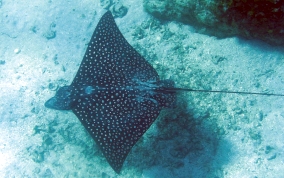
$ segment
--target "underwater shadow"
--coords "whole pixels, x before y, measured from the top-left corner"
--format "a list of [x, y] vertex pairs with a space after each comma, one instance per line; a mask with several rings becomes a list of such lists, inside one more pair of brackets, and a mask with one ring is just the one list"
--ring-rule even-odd
[[132, 151], [129, 155], [124, 170], [131, 168], [135, 169], [135, 172], [142, 171], [146, 177], [155, 177], [159, 176], [164, 177], [190, 177], [223, 177], [222, 167], [230, 161], [229, 153], [232, 147], [230, 143], [222, 139], [218, 131], [218, 125], [211, 120], [209, 112], [205, 114], [201, 115], [188, 110], [188, 105], [187, 98], [182, 97], [182, 95], [178, 97], [178, 106], [174, 109], [163, 110], [159, 117], [157, 119], [154, 124], [154, 128], [149, 129], [146, 133], [146, 138], [144, 137], [138, 141], [137, 145], [134, 146]]
[[250, 39], [239, 36], [236, 36], [237, 42], [238, 44], [242, 46], [246, 46], [253, 47], [263, 52], [271, 53], [272, 52], [280, 52], [284, 53], [284, 46], [278, 45], [276, 45], [270, 44], [261, 40], [255, 39]]

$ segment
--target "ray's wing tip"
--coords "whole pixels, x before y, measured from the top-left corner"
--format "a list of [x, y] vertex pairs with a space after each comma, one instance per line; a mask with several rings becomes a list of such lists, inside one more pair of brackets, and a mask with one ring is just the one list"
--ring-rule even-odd
[[110, 163], [110, 165], [114, 171], [118, 174], [120, 174], [121, 173], [122, 165], [111, 165]]
[[114, 169], [114, 171], [118, 174], [120, 174], [121, 170], [121, 168], [117, 169]]
[[107, 17], [108, 16], [113, 17], [111, 12], [112, 11], [108, 10], [104, 13], [103, 17]]

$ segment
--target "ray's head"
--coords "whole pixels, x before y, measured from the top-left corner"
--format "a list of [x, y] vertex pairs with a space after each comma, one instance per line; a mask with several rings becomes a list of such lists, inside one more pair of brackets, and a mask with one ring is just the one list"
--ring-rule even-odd
[[69, 86], [63, 86], [65, 87], [61, 87], [56, 93], [55, 96], [51, 98], [47, 101], [45, 103], [45, 107], [52, 109], [61, 110], [68, 110], [72, 109], [73, 104], [74, 105], [72, 101], [73, 101], [71, 95], [71, 87]]

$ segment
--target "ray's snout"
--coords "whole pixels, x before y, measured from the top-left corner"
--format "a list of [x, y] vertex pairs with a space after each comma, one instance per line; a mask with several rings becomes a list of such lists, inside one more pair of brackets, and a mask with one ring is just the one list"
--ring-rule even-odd
[[55, 96], [46, 101], [44, 105], [48, 108], [58, 110], [70, 110], [72, 109], [71, 98], [71, 93], [70, 88], [69, 86], [66, 86], [62, 87], [57, 91]]

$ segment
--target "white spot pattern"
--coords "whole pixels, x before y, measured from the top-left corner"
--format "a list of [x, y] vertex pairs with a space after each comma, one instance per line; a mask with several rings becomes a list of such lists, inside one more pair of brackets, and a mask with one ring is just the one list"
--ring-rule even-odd
[[103, 16], [99, 22], [95, 30], [88, 46], [82, 62], [78, 71], [70, 87], [72, 91], [72, 95], [74, 103], [73, 111], [98, 145], [99, 145], [105, 157], [114, 170], [119, 173], [125, 159], [133, 146], [146, 131], [157, 117], [162, 108], [171, 105], [174, 101], [174, 94], [164, 94], [156, 92], [147, 86], [139, 86], [150, 81], [153, 83], [160, 82], [158, 74], [155, 70], [134, 48], [130, 46], [117, 27], [111, 13], [108, 11]]

